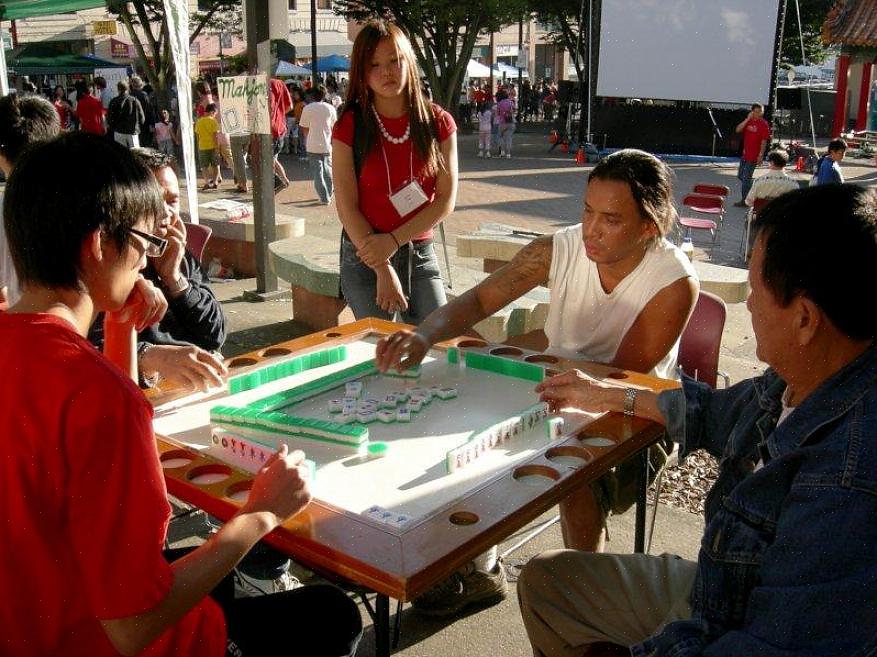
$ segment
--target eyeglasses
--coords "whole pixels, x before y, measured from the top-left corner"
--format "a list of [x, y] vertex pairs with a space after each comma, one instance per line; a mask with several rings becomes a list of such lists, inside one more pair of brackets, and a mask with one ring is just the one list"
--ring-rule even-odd
[[127, 228], [128, 232], [141, 238], [146, 241], [146, 255], [149, 257], [157, 258], [162, 256], [166, 249], [168, 244], [168, 240], [159, 237], [148, 233], [143, 232], [133, 228]]

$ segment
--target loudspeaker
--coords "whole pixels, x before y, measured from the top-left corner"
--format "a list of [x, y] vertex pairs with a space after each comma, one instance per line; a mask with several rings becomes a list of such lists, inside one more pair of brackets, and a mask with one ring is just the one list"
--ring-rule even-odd
[[579, 84], [580, 83], [568, 80], [562, 80], [558, 82], [558, 102], [563, 103], [574, 102], [578, 100], [579, 96]]
[[802, 106], [802, 97], [801, 88], [791, 87], [777, 87], [777, 109], [786, 110], [800, 110]]

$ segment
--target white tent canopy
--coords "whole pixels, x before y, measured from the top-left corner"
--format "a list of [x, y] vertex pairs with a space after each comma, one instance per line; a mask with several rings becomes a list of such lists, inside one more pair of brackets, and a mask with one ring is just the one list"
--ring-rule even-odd
[[470, 59], [466, 68], [466, 77], [483, 78], [490, 77], [490, 68], [474, 60]]
[[495, 74], [500, 78], [504, 75], [508, 78], [517, 78], [520, 70], [522, 77], [526, 78], [528, 77], [528, 73], [526, 69], [520, 69], [514, 66], [502, 63], [497, 63], [494, 67]]

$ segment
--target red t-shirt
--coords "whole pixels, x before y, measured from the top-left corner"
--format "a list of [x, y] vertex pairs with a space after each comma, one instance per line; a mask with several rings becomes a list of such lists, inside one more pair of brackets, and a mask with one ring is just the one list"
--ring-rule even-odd
[[749, 120], [744, 127], [743, 134], [743, 147], [742, 160], [749, 162], [756, 162], [759, 155], [762, 141], [769, 140], [771, 136], [770, 126], [764, 118]]
[[275, 140], [283, 136], [287, 131], [285, 115], [292, 108], [292, 98], [287, 86], [280, 80], [272, 78], [269, 82], [269, 110], [272, 136]]
[[71, 111], [70, 105], [59, 99], [53, 100], [53, 105], [59, 116], [60, 124], [60, 128], [63, 130], [67, 130], [70, 126], [69, 118]]
[[[0, 605], [0, 654], [7, 657], [72, 654], [94, 657], [117, 656], [98, 620], [120, 618], [148, 611], [162, 601], [172, 585], [173, 572], [161, 553], [170, 511], [151, 426], [152, 410], [140, 390], [63, 319], [43, 314], [5, 314], [0, 314], [0, 518], [0, 595], [7, 603]], [[141, 654], [146, 655], [224, 656], [226, 640], [224, 618], [217, 604], [207, 597]]]
[[77, 104], [75, 113], [80, 122], [82, 131], [100, 135], [105, 135], [105, 130], [103, 120], [104, 109], [100, 100], [90, 95], [84, 95]]
[[[380, 143], [372, 148], [362, 164], [358, 182], [358, 202], [360, 211], [377, 232], [389, 232], [402, 225], [415, 214], [420, 208], [403, 217], [399, 215], [389, 198], [391, 192], [388, 187], [387, 174], [389, 168], [390, 186], [394, 193], [410, 180], [413, 155], [413, 171], [430, 203], [435, 197], [436, 177], [419, 175], [423, 165], [411, 138], [401, 144], [394, 144], [381, 139], [387, 159], [385, 163]], [[333, 138], [353, 147], [354, 123], [353, 112], [347, 111], [337, 121], [333, 130]], [[458, 129], [452, 116], [436, 104], [432, 104], [441, 144]], [[382, 123], [391, 136], [400, 137], [405, 133], [409, 120], [407, 114], [396, 118], [381, 117]], [[432, 237], [432, 230], [415, 238], [426, 239]]]

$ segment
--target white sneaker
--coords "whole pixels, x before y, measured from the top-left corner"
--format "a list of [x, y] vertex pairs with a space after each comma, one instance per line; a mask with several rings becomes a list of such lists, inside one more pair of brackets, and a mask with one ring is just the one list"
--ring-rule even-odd
[[485, 158], [490, 159], [492, 156], [490, 152], [487, 152], [485, 156]]
[[481, 151], [479, 151], [477, 155], [479, 158], [483, 158], [484, 157], [484, 153]]
[[505, 153], [505, 157], [506, 159], [510, 159], [511, 158], [511, 154], [509, 153]]
[[235, 569], [235, 587], [236, 597], [256, 597], [264, 595], [297, 589], [303, 586], [299, 580], [287, 571], [277, 578], [273, 580], [263, 580], [250, 577]]

